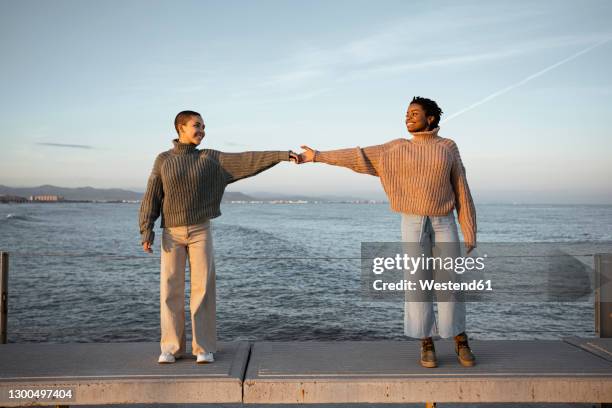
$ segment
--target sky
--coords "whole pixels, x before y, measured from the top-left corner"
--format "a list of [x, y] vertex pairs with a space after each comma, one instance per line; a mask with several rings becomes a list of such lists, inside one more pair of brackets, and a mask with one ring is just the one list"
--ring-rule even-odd
[[[156, 154], [172, 147], [174, 115], [184, 109], [201, 111], [208, 131], [201, 146], [226, 151], [300, 149], [301, 144], [322, 150], [379, 144], [401, 137], [409, 137], [403, 119], [410, 100], [417, 95], [435, 99], [444, 111], [439, 135], [453, 139], [458, 144], [475, 202], [612, 203], [612, 26], [612, 1], [219, 1], [0, 1], [0, 184], [15, 186], [59, 185], [144, 190]], [[294, 165], [286, 161], [257, 176], [231, 185], [229, 191], [384, 198], [378, 178], [323, 164]]]

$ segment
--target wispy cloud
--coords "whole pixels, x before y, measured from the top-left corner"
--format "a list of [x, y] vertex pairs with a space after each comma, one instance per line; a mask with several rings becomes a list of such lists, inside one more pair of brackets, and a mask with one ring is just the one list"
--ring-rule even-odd
[[223, 142], [224, 145], [234, 147], [250, 147], [250, 145], [242, 143], [235, 142], [227, 140]]
[[[290, 58], [297, 70], [315, 70], [320, 72], [325, 69], [344, 68], [349, 67], [364, 68], [372, 65], [387, 64], [397, 61], [412, 61], [426, 57], [422, 51], [438, 54], [442, 51], [453, 50], [456, 54], [470, 50], [474, 52], [473, 44], [491, 39], [484, 36], [476, 35], [470, 40], [464, 31], [468, 29], [470, 33], [486, 32], [485, 28], [493, 25], [515, 27], [517, 22], [545, 14], [545, 10], [525, 9], [504, 10], [501, 12], [497, 6], [489, 14], [479, 5], [467, 6], [462, 4], [461, 7], [436, 8], [423, 15], [414, 14], [408, 18], [397, 19], [380, 25], [367, 35], [332, 47], [305, 47], [299, 50]], [[287, 71], [286, 76], [292, 76]]]
[[257, 101], [262, 104], [272, 104], [293, 102], [309, 100], [329, 92], [333, 90], [330, 86], [325, 88], [313, 89], [309, 89], [297, 92], [293, 92], [288, 95], [271, 98], [263, 99]]
[[256, 85], [259, 87], [275, 87], [285, 85], [291, 86], [294, 85], [318, 78], [325, 74], [324, 70], [316, 69], [302, 70], [298, 69], [298, 70], [279, 73], [274, 75]]
[[55, 147], [66, 148], [87, 149], [93, 149], [93, 146], [88, 145], [70, 144], [59, 143], [47, 142], [40, 142], [36, 144], [39, 145]]
[[[380, 63], [371, 67], [356, 68], [352, 75], [345, 76], [342, 80], [352, 80], [378, 74], [388, 74], [401, 73], [439, 67], [450, 68], [456, 66], [499, 61], [535, 53], [547, 50], [577, 45], [591, 44], [595, 41], [604, 41], [609, 38], [609, 34], [597, 34], [593, 35], [568, 36], [566, 35], [554, 37], [536, 39], [527, 41], [500, 49], [480, 52], [469, 52], [458, 55], [445, 55], [434, 58], [421, 61], [389, 62]], [[457, 47], [449, 47], [449, 49], [456, 50]]]
[[[288, 95], [305, 95], [306, 100], [321, 94], [309, 91], [314, 88], [324, 89], [327, 93], [341, 83], [426, 70], [439, 67], [450, 70], [454, 67], [491, 63], [525, 57], [552, 49], [591, 44], [602, 39], [606, 34], [591, 33], [547, 35], [539, 38], [535, 36], [522, 36], [517, 29], [517, 21], [524, 22], [526, 18], [534, 18], [534, 11], [514, 10], [508, 13], [482, 14], [472, 18], [470, 10], [444, 10], [442, 18], [438, 12], [435, 17], [436, 21], [444, 21], [443, 30], [427, 18], [417, 19], [402, 19], [391, 22], [366, 36], [331, 47], [318, 47], [307, 45], [282, 60], [273, 62], [274, 70], [260, 80], [239, 89], [233, 96], [244, 99], [255, 92], [260, 100], [263, 95], [273, 100], [285, 101]], [[502, 30], [503, 35], [493, 40], [489, 36], [476, 35], [479, 31], [486, 32], [491, 25], [505, 25], [508, 29]], [[472, 35], [467, 37], [463, 33], [467, 28]], [[542, 15], [546, 13], [545, 9], [537, 11]]]

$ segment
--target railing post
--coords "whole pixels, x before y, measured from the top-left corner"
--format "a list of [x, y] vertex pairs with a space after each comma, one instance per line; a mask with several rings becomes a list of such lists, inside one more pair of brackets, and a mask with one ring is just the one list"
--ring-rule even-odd
[[594, 258], [595, 268], [595, 330], [601, 338], [612, 338], [612, 254], [595, 254]]
[[8, 309], [8, 281], [9, 259], [9, 252], [0, 252], [0, 344], [7, 344], [7, 331]]

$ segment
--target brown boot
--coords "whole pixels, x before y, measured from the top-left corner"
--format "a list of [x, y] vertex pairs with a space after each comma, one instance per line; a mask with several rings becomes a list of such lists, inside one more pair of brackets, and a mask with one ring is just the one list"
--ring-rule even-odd
[[468, 342], [468, 338], [464, 331], [458, 335], [454, 337], [455, 341], [455, 350], [459, 361], [462, 365], [466, 367], [470, 367], [475, 365], [475, 357], [470, 348]]
[[433, 368], [437, 367], [437, 362], [433, 340], [430, 336], [427, 338], [421, 340], [420, 364], [424, 367], [429, 368]]

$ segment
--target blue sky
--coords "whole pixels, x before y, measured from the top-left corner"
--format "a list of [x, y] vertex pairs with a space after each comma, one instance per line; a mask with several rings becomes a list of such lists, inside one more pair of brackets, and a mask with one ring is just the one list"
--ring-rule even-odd
[[[408, 103], [414, 94], [436, 99], [450, 120], [442, 124], [440, 134], [457, 141], [477, 201], [612, 203], [611, 129], [612, 125], [612, 3], [607, 1], [468, 1], [456, 2], [264, 1], [194, 2], [108, 1], [0, 1], [0, 141], [0, 184], [19, 186], [45, 185], [115, 187], [143, 190], [156, 153], [170, 148], [175, 113], [186, 108], [202, 112], [208, 130], [203, 145], [226, 151], [295, 149], [304, 143], [320, 150], [377, 144], [408, 135], [403, 120]], [[349, 195], [380, 198], [384, 194], [376, 178], [321, 164], [297, 166], [283, 162], [268, 172], [232, 185], [230, 191]]]

